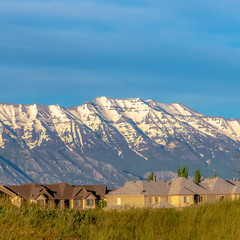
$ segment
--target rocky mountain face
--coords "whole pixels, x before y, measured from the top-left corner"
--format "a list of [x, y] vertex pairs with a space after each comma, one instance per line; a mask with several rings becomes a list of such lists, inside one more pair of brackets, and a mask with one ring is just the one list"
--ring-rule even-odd
[[111, 186], [117, 186], [122, 184], [127, 180], [136, 180], [146, 177], [151, 170], [157, 174], [158, 178], [162, 178], [174, 176], [178, 166], [189, 165], [191, 175], [196, 168], [200, 168], [202, 175], [211, 176], [215, 169], [220, 177], [229, 178], [237, 176], [237, 158], [240, 148], [240, 119], [226, 119], [219, 117], [209, 117], [196, 112], [181, 104], [163, 104], [152, 100], [144, 101], [138, 98], [126, 99], [116, 99], [101, 97], [91, 102], [87, 102], [80, 106], [65, 108], [58, 105], [45, 106], [36, 104], [32, 105], [0, 104], [0, 184], [16, 184], [33, 181], [41, 183], [52, 183], [62, 181], [74, 184], [107, 184]]

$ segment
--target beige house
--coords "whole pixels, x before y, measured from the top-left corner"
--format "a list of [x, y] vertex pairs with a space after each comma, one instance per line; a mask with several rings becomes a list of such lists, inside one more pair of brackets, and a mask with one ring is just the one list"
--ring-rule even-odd
[[11, 201], [14, 205], [19, 206], [21, 205], [21, 198], [18, 196], [16, 194], [5, 187], [0, 185], [0, 197], [1, 197], [5, 196], [10, 198]]
[[107, 188], [106, 185], [92, 185], [80, 186], [70, 185], [66, 183], [61, 183], [45, 185], [40, 185], [36, 183], [28, 183], [21, 186], [0, 186], [0, 195], [1, 193], [1, 189], [4, 189], [4, 193], [9, 196], [13, 203], [16, 205], [14, 200], [16, 197], [20, 205], [22, 201], [26, 201], [30, 203], [35, 203], [41, 205], [58, 206], [62, 208], [87, 209], [91, 209], [95, 207], [99, 200], [103, 199], [107, 192]]
[[35, 183], [28, 183], [21, 186], [0, 186], [0, 196], [3, 195], [9, 196], [13, 204], [19, 206], [24, 201], [31, 203], [36, 203], [40, 205], [58, 206], [61, 208], [84, 209], [91, 209], [95, 207], [99, 200], [103, 199], [107, 199], [107, 208], [138, 207], [167, 208], [171, 208], [175, 207], [180, 208], [189, 206], [193, 204], [198, 204], [216, 201], [223, 199], [232, 199], [232, 200], [240, 198], [240, 180], [225, 180], [218, 177], [206, 179], [197, 185], [192, 181], [182, 177], [178, 177], [168, 181], [163, 180], [153, 181], [127, 181], [124, 186], [113, 191], [108, 192], [106, 185], [70, 185], [66, 183], [61, 183], [42, 185]]
[[240, 181], [238, 180], [225, 180], [218, 177], [214, 178], [208, 178], [203, 181], [198, 185], [200, 185], [208, 191], [206, 202], [212, 202], [218, 200], [227, 199], [231, 199], [233, 200], [239, 198], [240, 194]]
[[154, 204], [168, 202], [167, 189], [168, 189], [167, 184], [167, 182], [163, 181], [127, 181], [124, 186], [120, 188], [110, 192], [106, 197], [107, 202], [107, 206], [127, 206], [142, 207], [146, 207], [154, 205]]
[[176, 207], [185, 207], [189, 206], [193, 204], [197, 204], [206, 202], [206, 197], [208, 193], [206, 189], [200, 185], [193, 182], [183, 177], [178, 177], [168, 181], [169, 190], [168, 191], [168, 202], [172, 204]]
[[168, 181], [161, 180], [155, 181], [129, 181], [122, 187], [113, 191], [106, 195], [107, 204], [108, 208], [134, 207], [143, 207], [164, 208], [175, 207], [180, 208], [189, 206], [193, 204], [198, 204], [225, 199], [235, 199], [240, 197], [240, 181], [230, 181], [222, 179], [218, 177], [214, 178], [210, 178], [205, 180], [199, 184], [197, 184], [192, 181], [182, 177], [178, 177]]

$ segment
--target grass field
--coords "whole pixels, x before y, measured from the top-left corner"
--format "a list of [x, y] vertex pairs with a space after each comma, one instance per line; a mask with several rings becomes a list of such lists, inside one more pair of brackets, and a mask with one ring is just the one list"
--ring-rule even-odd
[[232, 201], [223, 201], [212, 204], [200, 206], [193, 206], [182, 210], [168, 209], [134, 209], [119, 211], [109, 211], [105, 212], [101, 210], [82, 211], [41, 208], [34, 205], [25, 205], [20, 208], [14, 206], [6, 200], [0, 198], [0, 239], [17, 239], [15, 240], [24, 239], [85, 239], [97, 240], [118, 239], [140, 239], [145, 240], [150, 239], [154, 239], [158, 240], [163, 239], [175, 240], [198, 239], [208, 240], [219, 239], [224, 239], [235, 240], [240, 239], [240, 200]]

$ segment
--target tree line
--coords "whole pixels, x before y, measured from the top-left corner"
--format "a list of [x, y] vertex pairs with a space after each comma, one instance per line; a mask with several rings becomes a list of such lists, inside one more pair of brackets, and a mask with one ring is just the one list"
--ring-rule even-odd
[[[180, 165], [177, 170], [177, 173], [178, 177], [183, 177], [188, 178], [189, 173], [189, 169], [187, 165], [184, 165], [181, 169]], [[205, 176], [202, 176], [200, 172], [200, 169], [196, 169], [195, 172], [193, 181], [196, 183], [199, 183], [205, 179]], [[157, 179], [156, 174], [155, 176], [154, 172], [151, 172], [148, 177], [148, 180], [152, 181]], [[216, 170], [213, 177], [217, 177], [218, 176]]]

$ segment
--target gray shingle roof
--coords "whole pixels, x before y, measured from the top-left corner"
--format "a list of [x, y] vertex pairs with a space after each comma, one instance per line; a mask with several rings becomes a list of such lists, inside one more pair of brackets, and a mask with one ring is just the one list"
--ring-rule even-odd
[[218, 178], [212, 179], [206, 179], [201, 184], [197, 184], [185, 178], [181, 177], [178, 177], [168, 181], [160, 180], [156, 181], [130, 181], [126, 182], [124, 186], [109, 193], [108, 196], [127, 195], [194, 195], [216, 194], [231, 193], [238, 189], [240, 193], [240, 183], [237, 187], [229, 181], [222, 179]]
[[183, 177], [176, 177], [178, 178], [174, 178], [170, 181], [169, 182], [170, 189], [169, 190], [168, 195], [189, 195], [196, 194], [200, 195], [207, 194], [207, 190], [202, 186], [198, 185], [200, 184], [195, 184], [195, 183]]
[[[87, 198], [91, 193], [95, 198], [96, 194], [99, 194], [97, 198], [102, 198], [105, 194], [106, 188], [107, 190], [106, 185], [87, 185], [85, 189], [84, 186], [74, 186], [70, 185], [67, 183], [60, 183], [44, 185], [40, 185], [36, 183], [29, 183], [19, 186], [5, 186], [5, 188], [11, 191], [17, 195], [27, 200], [30, 199], [37, 199], [37, 197], [41, 194], [42, 194], [48, 199], [59, 199], [57, 200], [74, 199]], [[85, 190], [85, 194], [80, 197], [75, 197], [78, 192], [84, 188]]]
[[168, 182], [166, 181], [127, 181], [124, 186], [120, 188], [113, 191], [109, 192], [108, 196], [117, 195], [167, 195], [168, 191]]
[[236, 194], [240, 194], [240, 180], [231, 180], [230, 182], [235, 185], [234, 193]]
[[221, 179], [223, 178], [216, 177], [214, 178], [208, 178], [203, 181], [198, 185], [200, 185], [206, 188], [210, 194], [231, 194], [235, 192], [237, 187], [236, 186], [232, 181]]

